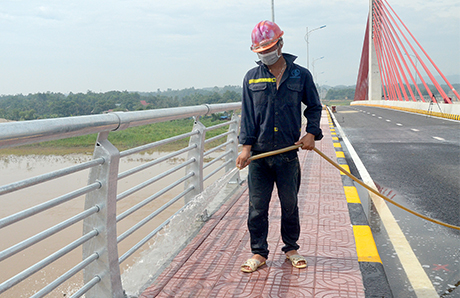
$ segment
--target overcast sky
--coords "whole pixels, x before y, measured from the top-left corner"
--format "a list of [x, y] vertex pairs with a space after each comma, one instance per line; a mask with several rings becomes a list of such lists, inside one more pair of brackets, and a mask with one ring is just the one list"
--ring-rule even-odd
[[[103, 92], [112, 90], [151, 91], [188, 88], [193, 87], [198, 88], [231, 85], [241, 85], [244, 74], [255, 65], [256, 55], [250, 51], [250, 33], [255, 24], [262, 20], [271, 20], [271, 0], [81, 0], [77, 1], [55, 0], [2, 0], [0, 4], [0, 94], [9, 94], [45, 92]], [[284, 51], [298, 56], [297, 63], [306, 66], [306, 26], [309, 30], [325, 25], [327, 27], [310, 33], [310, 61], [314, 61], [317, 82], [322, 85], [354, 85], [356, 81], [369, 5], [367, 0], [275, 0], [275, 21], [285, 33]], [[458, 0], [389, 0], [392, 6], [444, 74], [448, 76], [460, 75], [460, 5]]]

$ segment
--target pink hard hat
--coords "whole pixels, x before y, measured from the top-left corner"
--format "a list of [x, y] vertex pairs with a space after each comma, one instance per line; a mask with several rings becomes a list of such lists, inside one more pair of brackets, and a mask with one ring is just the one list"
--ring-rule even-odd
[[269, 21], [261, 21], [256, 25], [252, 31], [251, 36], [252, 41], [251, 50], [256, 53], [261, 52], [270, 48], [275, 45], [280, 38], [281, 38], [284, 33], [279, 27], [278, 25], [273, 22]]

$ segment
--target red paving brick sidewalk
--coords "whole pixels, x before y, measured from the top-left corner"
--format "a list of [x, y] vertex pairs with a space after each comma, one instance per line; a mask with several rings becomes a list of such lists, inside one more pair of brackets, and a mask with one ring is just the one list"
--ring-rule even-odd
[[[248, 230], [246, 225], [248, 197], [247, 189], [242, 195], [230, 200], [208, 221], [199, 234], [175, 259], [148, 289], [138, 296], [142, 298], [161, 297], [350, 297], [365, 297], [352, 228], [340, 173], [317, 154], [311, 151], [300, 151], [299, 156], [302, 169], [302, 182], [299, 195], [299, 205], [301, 220], [300, 253], [308, 260], [308, 267], [304, 269], [296, 269], [287, 261], [281, 249], [283, 245], [280, 236], [280, 207], [276, 192], [272, 198], [270, 210], [270, 227], [268, 240], [270, 252], [268, 263], [253, 273], [242, 273], [239, 267], [251, 256]], [[335, 153], [327, 119], [327, 115], [323, 115], [321, 124], [325, 138], [315, 146], [335, 161]]]

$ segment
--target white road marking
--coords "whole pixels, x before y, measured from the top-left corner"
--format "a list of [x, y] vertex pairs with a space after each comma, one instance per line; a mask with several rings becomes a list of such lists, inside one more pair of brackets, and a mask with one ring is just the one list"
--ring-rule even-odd
[[411, 129], [412, 131], [416, 132], [420, 131], [417, 129]]
[[440, 137], [433, 136], [434, 139], [441, 141], [445, 141], [446, 140]]
[[378, 117], [378, 119], [382, 119], [382, 117]]
[[398, 126], [404, 126], [402, 124], [398, 123], [395, 124]]
[[392, 121], [388, 119], [385, 121], [390, 122]]
[[341, 114], [346, 113], [358, 113], [358, 111], [338, 111], [337, 113]]

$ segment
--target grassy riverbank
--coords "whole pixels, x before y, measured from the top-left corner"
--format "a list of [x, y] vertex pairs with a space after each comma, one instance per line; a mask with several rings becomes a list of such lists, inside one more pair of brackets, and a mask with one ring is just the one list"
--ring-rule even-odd
[[[193, 126], [193, 119], [181, 119], [138, 127], [129, 128], [125, 130], [110, 133], [108, 140], [121, 151], [131, 148], [190, 132]], [[93, 134], [84, 136], [76, 137], [53, 141], [44, 142], [31, 145], [27, 145], [11, 148], [0, 149], [0, 155], [29, 155], [33, 154], [38, 155], [62, 155], [75, 153], [86, 154], [92, 154], [97, 135]], [[187, 146], [189, 139], [187, 138], [179, 141], [158, 147], [153, 150], [157, 151], [173, 151]], [[223, 127], [206, 133], [206, 138], [210, 138], [217, 135], [228, 131], [228, 126]], [[213, 126], [226, 121], [218, 120], [214, 121], [210, 117], [199, 120], [207, 127]], [[217, 141], [213, 146], [218, 142], [222, 143], [226, 141], [226, 136]]]

